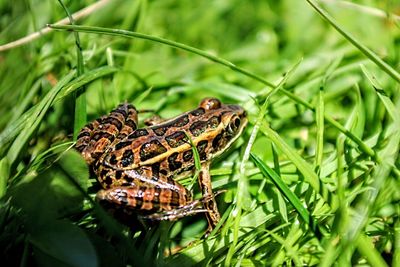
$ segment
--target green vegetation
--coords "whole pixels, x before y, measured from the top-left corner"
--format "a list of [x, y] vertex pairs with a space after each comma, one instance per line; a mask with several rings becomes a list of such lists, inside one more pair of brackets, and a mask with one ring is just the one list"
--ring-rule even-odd
[[[155, 265], [190, 266], [194, 265], [247, 266], [335, 265], [400, 266], [400, 162], [399, 157], [400, 131], [400, 3], [392, 0], [329, 1], [323, 0], [242, 1], [238, 0], [190, 1], [102, 0], [95, 10], [86, 9], [85, 14], [71, 25], [58, 26], [52, 23], [93, 5], [97, 1], [0, 1], [0, 198], [0, 246], [2, 266], [140, 266]], [[154, 111], [140, 114], [142, 120], [155, 114], [168, 118], [195, 108], [203, 97], [215, 96], [224, 102], [241, 104], [248, 112], [250, 123], [232, 149], [213, 163], [211, 172], [214, 190], [227, 190], [217, 198], [222, 218], [220, 225], [206, 238], [202, 237], [208, 223], [202, 214], [175, 221], [143, 226], [137, 223], [127, 226], [114, 219], [93, 200], [100, 186], [89, 172], [86, 164], [73, 147], [76, 134], [85, 123], [107, 113], [124, 100], [131, 102], [139, 109]], [[22, 45], [1, 46], [44, 28], [51, 23], [51, 31]], [[179, 181], [189, 187], [194, 178], [188, 176]], [[193, 184], [195, 198], [201, 198], [198, 187]]]

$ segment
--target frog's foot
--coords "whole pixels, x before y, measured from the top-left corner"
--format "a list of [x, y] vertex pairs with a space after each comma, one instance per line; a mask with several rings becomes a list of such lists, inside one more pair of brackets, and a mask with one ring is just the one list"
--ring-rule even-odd
[[86, 161], [86, 162], [90, 164], [97, 160], [105, 151], [113, 141], [117, 141], [123, 138], [135, 130], [137, 126], [137, 112], [134, 106], [126, 103], [120, 105], [106, 116], [104, 116], [89, 123], [79, 132], [77, 142], [75, 146], [78, 151], [82, 154]]

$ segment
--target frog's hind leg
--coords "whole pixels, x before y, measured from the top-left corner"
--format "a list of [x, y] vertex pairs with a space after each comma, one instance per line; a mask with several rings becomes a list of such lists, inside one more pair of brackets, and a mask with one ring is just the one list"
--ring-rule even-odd
[[203, 208], [203, 204], [207, 203], [217, 195], [226, 191], [222, 190], [217, 192], [213, 195], [209, 195], [205, 196], [201, 199], [192, 201], [183, 206], [170, 210], [157, 212], [152, 214], [139, 216], [144, 219], [157, 221], [166, 220], [170, 220], [170, 221], [200, 213], [207, 213], [210, 211]]
[[109, 207], [111, 206], [116, 209], [120, 209], [122, 208], [127, 211], [135, 211], [140, 214], [153, 214], [158, 212], [171, 211], [185, 206], [189, 203], [191, 203], [191, 195], [184, 191], [180, 192], [167, 188], [137, 186], [131, 185], [129, 186], [122, 186], [114, 187], [109, 189], [101, 190], [97, 193], [96, 197], [99, 202], [105, 206]]
[[79, 131], [77, 142], [75, 147], [83, 156], [88, 163], [91, 164], [97, 160], [105, 151], [110, 145], [114, 141], [122, 139], [134, 131], [137, 127], [137, 110], [130, 104], [125, 103], [121, 104], [107, 115], [93, 121], [84, 126], [80, 132]]

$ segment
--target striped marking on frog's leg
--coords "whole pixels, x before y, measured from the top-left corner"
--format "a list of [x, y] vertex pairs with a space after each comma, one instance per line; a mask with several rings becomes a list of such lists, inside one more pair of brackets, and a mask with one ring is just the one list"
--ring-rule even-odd
[[181, 206], [171, 210], [157, 212], [147, 215], [140, 215], [139, 217], [143, 219], [151, 220], [156, 221], [168, 220], [170, 221], [179, 219], [188, 216], [194, 215], [200, 213], [207, 213], [210, 211], [202, 207], [214, 198], [214, 196], [226, 191], [222, 190], [217, 192], [213, 196], [209, 195], [202, 197], [201, 199], [192, 201], [183, 206]]
[[77, 142], [75, 146], [78, 151], [82, 154], [88, 164], [91, 164], [101, 157], [113, 141], [122, 139], [123, 138], [132, 132], [137, 128], [137, 111], [131, 104], [125, 103], [121, 104], [107, 115], [93, 121], [84, 126], [78, 135]]
[[139, 212], [150, 213], [165, 211], [170, 211], [186, 205], [191, 202], [191, 197], [185, 194], [185, 191], [181, 192], [172, 190], [167, 188], [140, 186], [119, 186], [113, 188], [99, 191], [96, 196], [97, 199], [100, 203], [105, 202], [108, 204], [112, 204], [118, 209], [135, 210]]

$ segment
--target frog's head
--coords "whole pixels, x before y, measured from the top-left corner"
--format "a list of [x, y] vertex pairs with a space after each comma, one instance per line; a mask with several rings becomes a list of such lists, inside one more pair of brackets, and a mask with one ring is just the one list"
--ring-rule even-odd
[[[238, 105], [228, 104], [222, 104], [218, 99], [214, 98], [205, 98], [200, 103], [199, 107], [204, 109], [209, 118], [208, 123], [210, 125], [217, 124], [210, 137], [212, 137], [213, 157], [221, 153], [227, 149], [240, 135], [247, 124], [247, 120], [246, 111], [242, 107]], [[212, 121], [215, 117], [219, 118], [218, 121]]]

